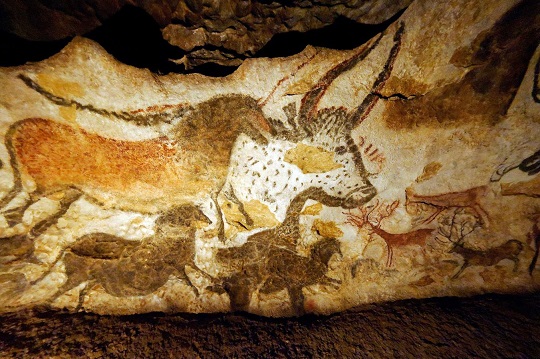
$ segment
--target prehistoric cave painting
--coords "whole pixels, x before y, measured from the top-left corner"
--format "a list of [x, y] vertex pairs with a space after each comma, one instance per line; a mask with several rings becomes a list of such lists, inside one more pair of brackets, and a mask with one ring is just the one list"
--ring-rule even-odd
[[356, 215], [351, 213], [347, 213], [347, 223], [351, 224], [359, 228], [367, 227], [370, 232], [370, 237], [367, 242], [373, 240], [373, 233], [384, 241], [387, 247], [387, 254], [386, 267], [392, 266], [394, 249], [409, 246], [419, 246], [423, 249], [429, 239], [434, 238], [435, 229], [427, 228], [417, 229], [409, 232], [396, 234], [384, 231], [381, 226], [384, 219], [390, 217], [399, 205], [399, 201], [395, 201], [389, 204], [384, 205], [377, 200], [375, 204], [359, 208], [361, 215]]
[[[350, 70], [372, 52], [381, 40], [382, 34], [366, 44], [354, 55], [331, 68], [301, 99], [299, 109], [293, 101], [282, 109], [286, 116], [286, 121], [268, 119], [275, 131], [273, 138], [277, 141], [264, 147], [246, 140], [239, 144], [237, 154], [232, 159], [232, 171], [229, 177], [235, 181], [239, 179], [250, 184], [243, 198], [260, 198], [271, 204], [296, 196], [303, 190], [312, 186], [324, 188], [329, 195], [347, 199], [340, 205], [344, 208], [354, 208], [367, 202], [376, 195], [376, 190], [368, 178], [369, 174], [365, 168], [361, 151], [351, 135], [351, 131], [363, 122], [380, 98], [374, 94], [382, 88], [390, 75], [396, 58], [400, 50], [405, 25], [400, 23], [393, 37], [393, 44], [382, 70], [373, 84], [368, 94], [357, 108], [351, 111], [341, 107], [318, 109], [319, 103], [332, 82], [340, 75]], [[295, 145], [288, 150], [284, 149], [283, 140]], [[280, 210], [276, 206], [273, 210]]]
[[286, 219], [277, 227], [259, 232], [248, 237], [247, 241], [239, 247], [234, 247], [219, 249], [215, 258], [233, 273], [223, 278], [222, 288], [229, 294], [232, 310], [248, 311], [252, 293], [257, 291], [264, 294], [273, 293], [286, 289], [290, 298], [291, 308], [296, 315], [304, 314], [304, 297], [302, 288], [316, 284], [326, 284], [335, 285], [341, 283], [337, 280], [326, 276], [328, 269], [328, 263], [335, 253], [341, 254], [339, 241], [335, 238], [324, 237], [311, 246], [308, 257], [297, 253], [297, 246], [301, 237], [299, 220], [303, 207], [308, 199], [313, 199], [330, 206], [339, 206], [340, 199], [329, 196], [319, 188], [309, 188], [295, 197], [288, 208]]
[[463, 263], [457, 272], [453, 275], [452, 279], [456, 279], [462, 274], [464, 270], [470, 266], [481, 266], [486, 267], [493, 266], [506, 259], [513, 261], [514, 263], [513, 271], [516, 272], [519, 264], [519, 256], [523, 250], [524, 246], [522, 242], [514, 239], [507, 240], [505, 243], [482, 250], [470, 248], [465, 242], [465, 238], [477, 229], [481, 227], [481, 223], [476, 216], [470, 214], [463, 208], [458, 208], [453, 210], [452, 214], [444, 218], [439, 224], [438, 234], [452, 245], [448, 253], [454, 253], [462, 257]]
[[[71, 203], [83, 195], [108, 207], [150, 213], [157, 213], [168, 210], [174, 205], [191, 204], [202, 198], [216, 199], [224, 184], [228, 171], [232, 148], [241, 133], [248, 135], [259, 146], [266, 146], [272, 138], [297, 142], [304, 139], [316, 139], [338, 155], [351, 154], [355, 172], [352, 180], [348, 181], [350, 165], [341, 171], [321, 178], [317, 175], [302, 186], [319, 185], [335, 191], [335, 196], [344, 197], [343, 207], [351, 208], [366, 202], [377, 193], [367, 179], [360, 152], [349, 132], [364, 119], [379, 99], [373, 94], [383, 86], [389, 76], [400, 47], [404, 27], [401, 23], [394, 37], [394, 43], [383, 70], [374, 83], [370, 92], [359, 107], [351, 113], [341, 109], [316, 110], [318, 103], [333, 80], [365, 58], [380, 42], [382, 34], [366, 45], [355, 55], [331, 69], [303, 98], [297, 115], [287, 120], [291, 128], [280, 122], [265, 118], [256, 100], [245, 95], [221, 95], [206, 101], [185, 112], [183, 118], [173, 130], [173, 138], [165, 137], [141, 141], [125, 141], [106, 138], [86, 131], [80, 128], [45, 119], [33, 118], [17, 122], [9, 128], [5, 141], [14, 175], [13, 189], [0, 201], [0, 206], [11, 219], [12, 224], [22, 217], [26, 209], [42, 197], [69, 192], [76, 192], [66, 198], [62, 211], [66, 212]], [[48, 92], [27, 76], [20, 76], [27, 85], [58, 105], [78, 108], [112, 116], [112, 112], [58, 97]], [[27, 202], [16, 208], [5, 208], [23, 191], [31, 193]], [[148, 124], [137, 115], [117, 112], [116, 117], [137, 123]], [[60, 214], [56, 213], [37, 225], [42, 232], [58, 220]], [[24, 176], [36, 183], [34, 191], [24, 189]], [[303, 188], [292, 185], [293, 194], [300, 192]], [[215, 199], [218, 218], [222, 217]]]
[[156, 234], [141, 241], [128, 240], [105, 233], [91, 233], [80, 238], [72, 245], [64, 249], [46, 272], [31, 284], [36, 284], [45, 279], [60, 260], [64, 264], [67, 280], [47, 302], [52, 303], [59, 297], [68, 291], [84, 283], [85, 287], [79, 292], [78, 310], [82, 307], [85, 294], [96, 284], [101, 285], [107, 293], [118, 297], [143, 296], [154, 292], [165, 284], [171, 275], [183, 280], [199, 294], [197, 287], [193, 285], [185, 270], [186, 266], [192, 267], [210, 279], [206, 273], [199, 269], [195, 262], [195, 235], [197, 228], [197, 222], [207, 225], [211, 223], [200, 210], [191, 206], [173, 208], [156, 219]]
[[[456, 192], [452, 192], [435, 195], [417, 195], [411, 187], [406, 188], [406, 207], [410, 214], [415, 212], [414, 206], [424, 205], [436, 208], [434, 212], [423, 221], [428, 224], [433, 221], [445, 210], [452, 208], [470, 208], [475, 212], [483, 225], [489, 225], [489, 215], [484, 209], [481, 203], [483, 199], [489, 191], [489, 186], [481, 186], [468, 189], [464, 191]], [[428, 211], [421, 211], [423, 214]]]
[[366, 160], [377, 164], [377, 171], [373, 174], [377, 174], [381, 172], [386, 161], [386, 159], [382, 151], [378, 148], [373, 143], [369, 143], [364, 136], [359, 136], [359, 142], [358, 146], [365, 156]]
[[[15, 175], [13, 188], [0, 203], [4, 209], [23, 189], [23, 175], [32, 179], [36, 185], [29, 202], [18, 208], [19, 214], [41, 197], [70, 190], [76, 191], [110, 207], [147, 213], [154, 213], [169, 209], [174, 205], [191, 203], [202, 197], [208, 197], [220, 191], [226, 176], [232, 145], [240, 133], [248, 134], [261, 143], [268, 143], [262, 132], [269, 129], [254, 100], [246, 96], [228, 95], [214, 98], [200, 105], [186, 116], [174, 131], [174, 138], [160, 138], [143, 141], [122, 141], [102, 137], [71, 126], [44, 119], [28, 119], [13, 124], [6, 136], [6, 145], [11, 157], [11, 164]], [[9, 213], [17, 213], [17, 209], [11, 209]], [[217, 137], [221, 141], [211, 141]]]
[[[470, 69], [461, 80], [447, 85], [438, 87], [422, 95], [399, 101], [387, 101], [384, 117], [388, 127], [398, 129], [410, 129], [419, 126], [423, 127], [444, 126], [451, 128], [473, 121], [480, 123], [496, 124], [504, 120], [525, 74], [530, 60], [540, 41], [540, 4], [534, 0], [525, 0], [516, 4], [499, 19], [490, 29], [478, 33], [477, 37], [467, 46], [457, 49], [452, 57], [451, 62], [456, 66]], [[522, 24], [531, 24], [524, 28]], [[444, 100], [451, 97], [452, 101]]]

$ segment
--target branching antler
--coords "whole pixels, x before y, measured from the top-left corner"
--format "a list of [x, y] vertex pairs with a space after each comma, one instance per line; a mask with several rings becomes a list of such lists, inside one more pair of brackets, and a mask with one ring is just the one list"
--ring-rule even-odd
[[[466, 214], [465, 208], [459, 208], [454, 211], [450, 220], [442, 221], [438, 229], [438, 234], [446, 239], [455, 246], [462, 246], [464, 242], [465, 237], [469, 235], [479, 227], [481, 227], [476, 217], [474, 222], [469, 221], [468, 219], [470, 216]], [[444, 243], [440, 239], [436, 237], [436, 238], [440, 243]]]

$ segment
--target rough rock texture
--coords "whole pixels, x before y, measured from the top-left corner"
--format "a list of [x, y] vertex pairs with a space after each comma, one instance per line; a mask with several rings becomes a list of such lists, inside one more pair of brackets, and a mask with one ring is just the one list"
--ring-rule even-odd
[[7, 0], [0, 3], [0, 23], [3, 28], [27, 39], [40, 40], [54, 40], [85, 33], [96, 27], [127, 4], [142, 8], [153, 17], [162, 29], [163, 38], [186, 52], [186, 57], [174, 60], [184, 64], [188, 68], [209, 62], [232, 66], [239, 66], [245, 57], [251, 56], [265, 45], [275, 34], [293, 31], [303, 32], [332, 24], [340, 16], [365, 24], [376, 24], [386, 21], [409, 4], [411, 0], [388, 1], [380, 0], [360, 1], [356, 0], [290, 1], [263, 1], [241, 0], [212, 1], [204, 0], [160, 0], [156, 1], [126, 0], [79, 2], [54, 2], [38, 0], [28, 1]]
[[166, 316], [153, 314], [118, 317], [44, 312], [40, 311], [6, 314], [0, 317], [0, 353], [3, 358], [30, 358], [41, 357], [72, 358], [76, 356], [118, 358], [132, 357], [175, 358], [335, 358], [377, 358], [381, 357], [418, 358], [537, 358], [540, 351], [540, 295], [526, 296], [486, 296], [466, 299], [446, 298], [397, 302], [365, 306], [328, 317], [309, 316], [290, 319], [272, 319], [240, 315], [228, 315]]
[[540, 49], [540, 4], [536, 1], [506, 1], [476, 2], [456, 0], [448, 1], [416, 1], [386, 30], [355, 50], [341, 51], [310, 47], [290, 58], [248, 60], [231, 76], [215, 79], [197, 75], [158, 75], [121, 64], [92, 41], [77, 37], [60, 53], [42, 62], [0, 70], [0, 132], [2, 136], [0, 184], [0, 311], [8, 312], [41, 305], [107, 314], [127, 314], [147, 312], [218, 312], [234, 310], [272, 316], [338, 312], [366, 303], [398, 299], [497, 292], [507, 293], [536, 291], [540, 286], [538, 257], [540, 244], [540, 104], [539, 94]]

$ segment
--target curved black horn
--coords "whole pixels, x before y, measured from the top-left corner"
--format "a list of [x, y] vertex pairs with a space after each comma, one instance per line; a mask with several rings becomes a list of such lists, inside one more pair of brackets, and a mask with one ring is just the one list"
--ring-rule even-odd
[[381, 33], [363, 46], [360, 51], [345, 61], [341, 62], [326, 73], [309, 92], [306, 93], [302, 99], [298, 115], [299, 121], [301, 124], [305, 124], [309, 118], [312, 118], [318, 103], [332, 82], [341, 74], [351, 69], [359, 62], [366, 58], [371, 51], [376, 47], [382, 38], [382, 34]]
[[402, 37], [404, 30], [404, 23], [400, 22], [397, 30], [394, 36], [394, 43], [383, 69], [379, 74], [370, 91], [361, 104], [351, 116], [351, 121], [352, 127], [355, 127], [361, 123], [368, 115], [379, 99], [379, 93], [383, 86], [390, 76], [396, 59], [401, 47]]

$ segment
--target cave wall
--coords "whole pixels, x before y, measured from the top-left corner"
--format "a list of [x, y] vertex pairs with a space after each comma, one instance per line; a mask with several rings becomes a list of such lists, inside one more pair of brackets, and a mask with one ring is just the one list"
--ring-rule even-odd
[[108, 314], [245, 311], [270, 317], [336, 312], [366, 303], [399, 299], [498, 292], [509, 293], [537, 291], [539, 284], [537, 263], [540, 234], [540, 128], [539, 67], [540, 8], [534, 1], [492, 1], [486, 3], [454, 0], [445, 2], [415, 1], [382, 32], [353, 50], [335, 50], [310, 46], [296, 56], [245, 60], [232, 75], [216, 79], [196, 74], [163, 76], [121, 63], [93, 41], [77, 36], [60, 53], [40, 62], [0, 69], [1, 107], [0, 188], [2, 192], [0, 226], [0, 310], [5, 312], [43, 306]]

